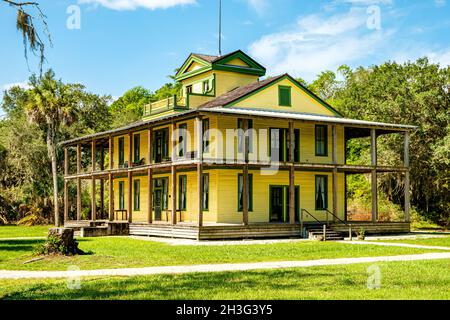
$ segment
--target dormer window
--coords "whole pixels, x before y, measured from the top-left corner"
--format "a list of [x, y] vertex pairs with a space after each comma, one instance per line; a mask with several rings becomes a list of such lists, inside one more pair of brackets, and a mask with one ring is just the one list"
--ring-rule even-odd
[[210, 90], [210, 84], [209, 80], [205, 80], [207, 81], [203, 81], [203, 93], [205, 94], [209, 92]]
[[191, 85], [187, 86], [186, 87], [186, 95], [194, 93], [193, 92], [193, 86]]

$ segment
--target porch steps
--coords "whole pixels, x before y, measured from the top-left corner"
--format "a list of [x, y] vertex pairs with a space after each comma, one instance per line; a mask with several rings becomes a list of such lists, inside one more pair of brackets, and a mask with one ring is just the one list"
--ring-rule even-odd
[[323, 235], [324, 231], [323, 229], [323, 225], [315, 224], [314, 225], [306, 226], [305, 229], [309, 239], [314, 240], [319, 240], [321, 239], [327, 241], [337, 241], [344, 240], [344, 238], [341, 233], [334, 230], [328, 226], [329, 227], [326, 227], [325, 235], [325, 239], [323, 239]]

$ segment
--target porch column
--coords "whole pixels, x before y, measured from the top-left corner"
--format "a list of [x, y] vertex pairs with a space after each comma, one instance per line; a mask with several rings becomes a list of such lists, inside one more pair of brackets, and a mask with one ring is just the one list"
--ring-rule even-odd
[[[77, 221], [80, 221], [81, 219], [81, 201], [82, 193], [81, 182], [81, 178], [79, 177], [77, 177]], [[78, 175], [81, 174], [81, 144], [77, 144], [77, 173]]]
[[376, 131], [375, 129], [371, 129], [371, 163], [372, 167], [371, 178], [372, 202], [372, 222], [377, 222], [378, 218], [378, 208], [377, 187], [377, 168], [376, 170], [377, 164], [377, 140]]
[[172, 160], [171, 167], [171, 174], [172, 186], [171, 190], [172, 208], [172, 225], [176, 225], [177, 223], [176, 212], [177, 214], [177, 191], [176, 168], [175, 164], [176, 158], [176, 142], [177, 140], [175, 135], [176, 129], [176, 123], [172, 123], [172, 147], [171, 162]]
[[410, 222], [410, 161], [409, 154], [410, 138], [410, 134], [407, 130], [405, 133], [404, 142], [404, 165], [406, 168], [404, 186], [404, 202], [405, 220], [406, 222]]
[[295, 143], [294, 142], [295, 138], [294, 127], [294, 122], [290, 120], [289, 125], [289, 160], [290, 164], [289, 169], [289, 224], [295, 224], [295, 172], [294, 163], [295, 159], [294, 154]]
[[249, 219], [248, 215], [249, 211], [248, 204], [249, 184], [248, 177], [248, 171], [249, 153], [248, 155], [249, 150], [248, 127], [248, 121], [247, 119], [243, 119], [244, 142], [244, 155], [243, 178], [243, 197], [242, 195], [243, 203], [243, 223], [246, 227], [249, 223]]
[[197, 174], [198, 196], [198, 226], [201, 227], [203, 226], [203, 133], [203, 124], [201, 116], [196, 117], [196, 131], [195, 136], [196, 140], [197, 158]]
[[96, 181], [94, 177], [95, 176], [92, 176], [91, 181], [91, 220], [95, 221], [96, 219]]
[[[332, 161], [334, 166], [333, 170], [332, 179], [332, 192], [333, 210], [333, 214], [338, 217], [338, 202], [337, 204], [338, 199], [337, 192], [338, 194], [337, 185], [337, 166], [338, 162], [337, 155], [337, 129], [336, 125], [332, 125]], [[337, 218], [333, 217], [333, 221], [337, 220], [335, 219]]]
[[92, 139], [91, 146], [91, 166], [92, 164], [91, 172], [92, 170], [91, 177], [91, 206], [91, 220], [95, 221], [97, 212], [96, 209], [96, 182], [95, 178], [93, 174], [96, 169], [96, 141]]
[[113, 137], [109, 136], [109, 169], [110, 171], [108, 175], [109, 185], [109, 220], [112, 221], [114, 220], [114, 184], [112, 171], [114, 167], [114, 142]]
[[[104, 219], [104, 212], [105, 214], [104, 205], [104, 180], [102, 177], [100, 180], [100, 211], [101, 219]], [[100, 148], [100, 169], [103, 173], [104, 169], [104, 145], [102, 144]]]
[[133, 171], [132, 173], [131, 169], [133, 166], [132, 158], [133, 142], [133, 134], [131, 131], [128, 136], [128, 147], [129, 145], [128, 152], [128, 190], [127, 197], [128, 201], [127, 205], [128, 219], [129, 223], [132, 223], [133, 209], [133, 203], [132, 205], [133, 199], [132, 195], [133, 193]]
[[153, 129], [149, 127], [148, 134], [148, 162], [149, 166], [148, 171], [148, 212], [147, 222], [152, 225], [153, 219], [153, 202], [152, 204], [153, 196], [153, 181], [152, 162], [153, 148], [152, 150], [153, 144], [152, 146]]
[[[63, 223], [69, 220], [69, 216], [68, 191], [68, 182], [65, 178], [64, 181], [64, 221]], [[69, 172], [69, 166], [68, 151], [67, 147], [65, 148], [64, 149], [64, 175], [67, 176]]]

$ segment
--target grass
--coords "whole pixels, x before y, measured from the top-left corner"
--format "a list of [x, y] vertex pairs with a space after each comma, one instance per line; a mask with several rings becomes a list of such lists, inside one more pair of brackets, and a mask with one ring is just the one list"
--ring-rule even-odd
[[140, 299], [168, 299], [172, 300], [183, 299], [255, 299], [259, 300], [286, 299], [441, 299], [450, 299], [450, 275], [449, 270], [450, 260], [437, 260], [435, 261], [393, 262], [376, 264], [381, 270], [381, 287], [376, 290], [368, 290], [367, 283], [370, 275], [368, 271], [369, 264], [363, 264], [275, 270], [175, 275], [145, 276], [125, 278], [121, 277], [93, 278], [81, 279], [81, 289], [75, 290], [67, 289], [67, 280], [14, 280], [2, 281], [0, 288], [0, 299]]
[[433, 238], [413, 239], [396, 240], [382, 241], [380, 242], [401, 243], [412, 244], [417, 245], [438, 246], [445, 247], [449, 247], [450, 249], [450, 236], [443, 236], [445, 237]]
[[48, 229], [53, 227], [49, 225], [43, 226], [24, 226], [8, 225], [6, 226], [0, 226], [0, 239], [3, 238], [30, 237], [46, 237], [48, 233]]
[[199, 246], [172, 246], [167, 244], [121, 237], [107, 237], [103, 238], [88, 238], [79, 240], [79, 247], [83, 250], [92, 254], [86, 255], [69, 257], [61, 256], [49, 256], [42, 260], [27, 264], [22, 263], [35, 257], [33, 248], [44, 241], [34, 239], [0, 240], [0, 269], [9, 270], [65, 270], [70, 266], [75, 265], [82, 269], [93, 269], [156, 266], [251, 262], [294, 260], [304, 260], [330, 258], [380, 256], [389, 255], [416, 254], [428, 252], [436, 252], [436, 250], [410, 248], [373, 246], [369, 245], [364, 246], [332, 242], [315, 242], [311, 241], [291, 243], [285, 243], [253, 245]]

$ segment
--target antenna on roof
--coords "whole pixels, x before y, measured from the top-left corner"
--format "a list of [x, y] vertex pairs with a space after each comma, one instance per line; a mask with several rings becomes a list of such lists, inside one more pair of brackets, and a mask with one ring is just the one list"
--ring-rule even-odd
[[222, 2], [223, 1], [219, 0], [219, 36], [219, 56], [222, 56]]

